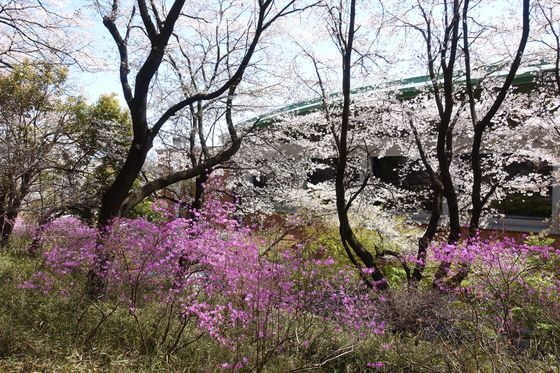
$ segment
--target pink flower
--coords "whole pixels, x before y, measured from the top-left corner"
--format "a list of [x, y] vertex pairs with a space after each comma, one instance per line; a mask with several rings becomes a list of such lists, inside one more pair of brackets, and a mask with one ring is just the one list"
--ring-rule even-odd
[[367, 367], [372, 368], [380, 369], [384, 367], [386, 365], [382, 362], [368, 362], [366, 365]]

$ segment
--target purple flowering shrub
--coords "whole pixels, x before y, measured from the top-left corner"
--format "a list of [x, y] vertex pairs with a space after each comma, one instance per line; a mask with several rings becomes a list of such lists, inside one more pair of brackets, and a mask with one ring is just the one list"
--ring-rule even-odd
[[461, 287], [454, 290], [495, 320], [496, 330], [514, 343], [537, 333], [541, 329], [552, 330], [557, 339], [560, 327], [560, 250], [550, 246], [540, 246], [516, 242], [513, 238], [486, 240], [479, 239], [467, 240], [456, 245], [440, 244], [433, 247], [431, 260], [437, 263], [452, 263], [448, 276], [453, 276], [456, 272], [469, 268], [468, 276]]
[[[101, 319], [85, 338], [95, 338], [106, 319], [117, 309], [135, 326], [141, 350], [146, 352], [161, 351], [171, 354], [203, 337], [219, 347], [221, 363], [213, 368], [231, 371], [244, 369], [259, 370], [280, 361], [279, 356], [288, 355], [310, 363], [328, 360], [340, 350], [340, 345], [328, 341], [342, 334], [351, 347], [364, 343], [371, 336], [385, 333], [385, 322], [395, 335], [405, 332], [427, 339], [450, 338], [474, 342], [483, 339], [467, 336], [461, 328], [474, 320], [467, 309], [476, 310], [476, 315], [484, 315], [485, 329], [513, 345], [526, 338], [558, 342], [560, 319], [560, 251], [551, 247], [518, 243], [511, 239], [462, 241], [456, 245], [438, 244], [431, 247], [426, 273], [444, 263], [450, 263], [447, 279], [468, 267], [469, 273], [461, 285], [444, 292], [427, 292], [421, 287], [406, 290], [406, 280], [395, 277], [388, 292], [381, 293], [367, 288], [356, 271], [333, 259], [327, 250], [307, 239], [295, 240], [304, 244], [277, 245], [272, 251], [264, 231], [242, 225], [235, 218], [235, 205], [210, 198], [202, 211], [196, 212], [193, 219], [177, 219], [173, 211], [164, 205], [155, 206], [159, 219], [117, 219], [101, 233], [72, 217], [57, 218], [41, 228], [41, 265], [31, 278], [19, 286], [30, 291], [63, 299], [84, 297], [84, 285], [88, 271], [98, 267], [100, 254], [109, 259], [101, 274], [107, 285], [105, 297]], [[367, 356], [369, 366], [363, 363], [365, 368], [378, 369], [392, 365], [387, 361], [379, 361], [377, 356]], [[408, 261], [412, 267], [415, 258]]]
[[[41, 268], [22, 287], [46, 294], [68, 296], [81, 293], [86, 274], [95, 266], [100, 252], [111, 260], [101, 274], [107, 283], [107, 299], [125, 307], [137, 323], [142, 343], [148, 349], [150, 337], [172, 352], [181, 346], [180, 340], [189, 338], [182, 333], [189, 326], [207, 335], [231, 352], [231, 362], [225, 363], [229, 368], [247, 366], [262, 367], [268, 361], [289, 348], [309, 349], [328, 327], [348, 331], [359, 339], [383, 331], [383, 323], [376, 319], [376, 294], [367, 288], [351, 269], [342, 270], [325, 254], [308, 255], [301, 245], [285, 248], [272, 258], [261, 254], [262, 241], [250, 228], [242, 226], [233, 217], [234, 205], [210, 199], [194, 219], [173, 219], [154, 223], [143, 219], [117, 219], [102, 233], [70, 217], [54, 220], [44, 227], [42, 236], [43, 258]], [[156, 338], [149, 333], [150, 328], [142, 320], [147, 310], [155, 307], [162, 320]]]

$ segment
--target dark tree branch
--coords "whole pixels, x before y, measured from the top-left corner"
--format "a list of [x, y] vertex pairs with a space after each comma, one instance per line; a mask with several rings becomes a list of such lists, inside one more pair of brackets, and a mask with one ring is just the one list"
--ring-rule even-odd
[[[354, 258], [351, 251], [357, 255], [366, 267], [373, 270], [372, 278], [375, 282], [375, 285], [385, 289], [388, 285], [383, 274], [377, 264], [375, 258], [362, 244], [355, 235], [349, 222], [346, 198], [345, 177], [347, 165], [348, 153], [348, 133], [350, 125], [351, 80], [352, 55], [355, 30], [356, 0], [350, 0], [349, 18], [347, 29], [347, 34], [340, 31], [337, 32], [337, 37], [345, 42], [341, 42], [343, 48], [342, 53], [342, 75], [342, 84], [343, 102], [339, 141], [339, 154], [336, 171], [335, 187], [336, 197], [336, 205], [339, 222], [339, 230], [342, 243], [351, 260]], [[342, 9], [338, 9], [338, 21], [339, 25], [338, 29], [342, 31]]]
[[521, 62], [526, 45], [528, 41], [530, 29], [530, 0], [523, 0], [523, 28], [521, 38], [515, 56], [505, 80], [497, 95], [495, 100], [486, 114], [480, 121], [475, 124], [473, 142], [471, 152], [471, 166], [473, 174], [473, 188], [471, 198], [473, 207], [469, 226], [469, 236], [474, 236], [480, 224], [480, 218], [484, 207], [488, 199], [481, 196], [482, 182], [482, 177], [481, 150], [484, 132], [489, 125], [503, 103], [510, 88]]

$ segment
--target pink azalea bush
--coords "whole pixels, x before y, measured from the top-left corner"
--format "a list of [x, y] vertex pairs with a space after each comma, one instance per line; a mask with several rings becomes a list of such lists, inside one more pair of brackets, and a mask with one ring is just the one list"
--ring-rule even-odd
[[333, 259], [321, 253], [311, 256], [299, 245], [281, 250], [273, 259], [261, 255], [261, 241], [250, 228], [242, 226], [234, 217], [234, 204], [210, 200], [203, 211], [196, 213], [195, 219], [174, 219], [157, 222], [151, 222], [144, 219], [118, 219], [102, 233], [70, 217], [54, 220], [43, 228], [43, 266], [22, 287], [50, 294], [67, 295], [81, 291], [86, 274], [95, 267], [100, 252], [111, 260], [101, 274], [107, 283], [107, 297], [126, 305], [131, 316], [138, 319], [144, 308], [156, 304], [179, 323], [179, 328], [188, 322], [230, 350], [235, 352], [242, 344], [260, 346], [248, 362], [246, 356], [225, 364], [229, 367], [240, 367], [249, 364], [266, 364], [266, 357], [279, 353], [295, 340], [304, 348], [312, 343], [320, 333], [312, 334], [310, 328], [301, 327], [298, 335], [293, 335], [298, 323], [313, 323], [321, 328], [328, 325], [362, 336], [382, 333], [384, 324], [376, 318], [377, 295], [363, 284], [351, 269], [335, 268]]
[[550, 246], [533, 245], [517, 242], [512, 238], [507, 238], [486, 240], [478, 239], [466, 240], [455, 245], [439, 244], [433, 247], [431, 260], [436, 263], [452, 263], [448, 276], [452, 276], [458, 271], [468, 268], [468, 276], [462, 287], [454, 290], [459, 292], [478, 305], [480, 309], [493, 316], [498, 326], [497, 330], [511, 340], [522, 337], [529, 329], [534, 332], [547, 321], [551, 326], [560, 324], [560, 250]]
[[[307, 243], [278, 248], [271, 252], [257, 230], [240, 224], [235, 218], [235, 205], [210, 198], [203, 209], [191, 219], [176, 218], [172, 208], [160, 204], [155, 207], [160, 218], [153, 221], [142, 219], [117, 219], [102, 232], [73, 217], [58, 218], [41, 228], [42, 266], [20, 287], [48, 295], [65, 297], [82, 296], [86, 276], [100, 262], [100, 256], [108, 258], [106, 268], [96, 274], [104, 278], [106, 285], [106, 299], [124, 309], [135, 322], [143, 345], [148, 346], [150, 337], [170, 353], [193, 340], [195, 334], [203, 333], [226, 351], [223, 362], [213, 368], [228, 371], [260, 369], [282, 353], [308, 355], [317, 350], [328, 331], [352, 336], [356, 342], [384, 332], [385, 324], [378, 314], [384, 301], [390, 310], [395, 283], [387, 294], [368, 289], [354, 269], [338, 264], [323, 250]], [[495, 330], [514, 342], [528, 328], [532, 330], [560, 324], [560, 251], [551, 247], [523, 244], [507, 238], [498, 240], [470, 239], [454, 245], [438, 244], [431, 248], [427, 266], [433, 268], [442, 263], [450, 263], [448, 278], [467, 267], [470, 272], [461, 286], [452, 290], [460, 300], [470, 302], [494, 319]], [[157, 330], [150, 332], [150, 315], [160, 315]], [[384, 369], [384, 362], [369, 362], [367, 368]]]

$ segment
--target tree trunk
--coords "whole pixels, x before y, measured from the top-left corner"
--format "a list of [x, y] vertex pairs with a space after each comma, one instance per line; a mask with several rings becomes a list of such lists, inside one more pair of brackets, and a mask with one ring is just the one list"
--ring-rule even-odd
[[9, 190], [2, 193], [0, 200], [4, 204], [0, 209], [0, 228], [1, 232], [0, 243], [0, 248], [5, 248], [8, 244], [14, 227], [15, 221], [20, 211], [20, 209], [24, 199], [28, 194], [32, 177], [35, 171], [31, 169], [25, 172], [21, 177], [19, 189], [17, 188], [15, 184], [11, 184]]
[[202, 207], [203, 199], [205, 188], [205, 184], [207, 181], [211, 171], [207, 169], [207, 171], [195, 178], [195, 190], [193, 202], [190, 208], [194, 211], [199, 211]]
[[[495, 100], [490, 108], [480, 121], [476, 120], [475, 102], [470, 73], [470, 57], [468, 40], [466, 36], [468, 32], [468, 26], [466, 20], [466, 13], [463, 21], [464, 33], [464, 48], [467, 79], [466, 83], [471, 109], [471, 114], [474, 130], [474, 135], [471, 153], [471, 163], [473, 175], [473, 190], [471, 198], [472, 202], [472, 213], [469, 225], [469, 237], [474, 237], [479, 227], [482, 211], [490, 196], [494, 190], [492, 189], [483, 197], [481, 192], [483, 172], [481, 162], [481, 149], [484, 132], [502, 105], [506, 97], [521, 63], [525, 48], [529, 38], [530, 28], [530, 18], [531, 0], [523, 0], [523, 11], [522, 20], [523, 26], [522, 33], [518, 47], [507, 76], [502, 86], [498, 92]], [[465, 13], [469, 2], [465, 1]]]
[[[125, 162], [108, 190], [103, 194], [101, 207], [97, 226], [99, 230], [96, 251], [97, 259], [94, 267], [89, 270], [86, 291], [89, 298], [94, 300], [102, 298], [105, 294], [107, 284], [105, 278], [106, 272], [111, 260], [109, 253], [107, 253], [104, 247], [104, 242], [107, 236], [107, 231], [112, 219], [122, 216], [122, 206], [143, 166], [148, 152], [152, 146], [147, 130], [140, 133], [136, 132], [135, 137], [130, 148]], [[140, 114], [140, 125], [147, 129], [145, 121], [145, 115]]]
[[426, 261], [428, 247], [433, 240], [437, 231], [438, 226], [441, 215], [442, 205], [442, 194], [434, 189], [434, 194], [432, 200], [432, 208], [429, 222], [423, 236], [419, 239], [418, 243], [417, 262], [415, 265], [412, 275], [412, 279], [417, 282], [421, 281]]
[[343, 107], [341, 120], [340, 135], [338, 139], [338, 144], [339, 158], [337, 163], [335, 185], [337, 214], [339, 219], [339, 230], [342, 243], [346, 250], [352, 262], [356, 263], [354, 258], [348, 247], [357, 255], [366, 267], [373, 270], [371, 276], [378, 288], [385, 288], [388, 286], [384, 276], [377, 265], [374, 256], [359, 242], [352, 229], [348, 217], [349, 202], [346, 201], [346, 190], [345, 185], [347, 158], [348, 158], [348, 147], [347, 143], [350, 115], [350, 101], [352, 49], [355, 29], [355, 0], [351, 0], [350, 15], [347, 39], [347, 44], [343, 53]]
[[[450, 172], [451, 160], [451, 142], [449, 136], [453, 136], [449, 131], [450, 121], [449, 123], [450, 113], [448, 117], [444, 117], [440, 125], [437, 150], [437, 156], [441, 174], [441, 181], [443, 188], [443, 195], [447, 203], [449, 218], [449, 232], [447, 240], [448, 244], [456, 244], [460, 237], [461, 231], [459, 209], [457, 196], [452, 176]], [[451, 263], [444, 261], [439, 266], [434, 278], [434, 286], [440, 289], [442, 279], [447, 276]]]
[[6, 214], [0, 218], [1, 235], [0, 242], [0, 248], [4, 249], [7, 247], [13, 230], [14, 225], [14, 221], [17, 216], [11, 216], [14, 214]]
[[469, 237], [474, 237], [475, 236], [480, 224], [480, 219], [483, 207], [483, 202], [481, 194], [482, 180], [481, 156], [480, 152], [482, 141], [482, 131], [478, 130], [479, 126], [475, 131], [471, 153], [471, 164], [473, 175], [473, 186], [471, 198], [472, 204], [472, 211], [469, 226]]
[[151, 141], [134, 141], [130, 148], [125, 162], [110, 187], [103, 194], [101, 207], [97, 226], [100, 228], [107, 226], [113, 218], [121, 216], [122, 212], [121, 208], [142, 168], [146, 159], [147, 154], [151, 147]]

